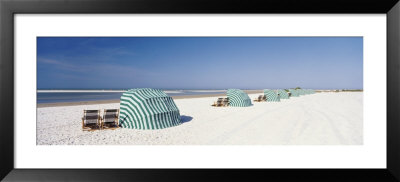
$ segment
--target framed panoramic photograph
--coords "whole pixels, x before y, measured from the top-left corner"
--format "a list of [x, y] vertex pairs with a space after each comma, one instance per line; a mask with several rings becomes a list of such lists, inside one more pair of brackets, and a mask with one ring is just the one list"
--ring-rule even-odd
[[292, 2], [281, 1], [219, 2], [204, 1], [182, 2], [146, 1], [38, 1], [0, 1], [1, 45], [1, 155], [1, 179], [5, 181], [180, 181], [217, 181], [236, 178], [251, 181], [262, 179], [277, 181], [400, 181], [398, 96], [399, 88], [399, 5], [397, 1], [380, 2], [376, 1], [329, 1], [322, 3], [316, 1]]

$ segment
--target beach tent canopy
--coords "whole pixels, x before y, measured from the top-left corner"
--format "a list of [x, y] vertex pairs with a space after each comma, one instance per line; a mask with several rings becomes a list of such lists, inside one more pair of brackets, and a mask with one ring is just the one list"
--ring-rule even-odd
[[306, 95], [306, 91], [304, 89], [300, 89], [301, 96], [302, 95]]
[[289, 89], [290, 94], [291, 92], [291, 97], [299, 97], [299, 95], [298, 91], [297, 91], [294, 89]]
[[289, 99], [289, 95], [286, 91], [282, 89], [278, 89], [277, 92], [279, 95], [280, 99]]
[[315, 93], [315, 91], [311, 89], [301, 89], [302, 92], [306, 95]]
[[236, 107], [247, 107], [252, 105], [250, 97], [246, 93], [239, 89], [228, 89], [227, 92], [227, 96], [229, 99], [229, 106]]
[[180, 124], [180, 115], [179, 111], [172, 98], [166, 94], [162, 90], [156, 89], [146, 88], [130, 89], [121, 96], [120, 105], [120, 118], [119, 122], [121, 125], [121, 127], [128, 128], [148, 130], [159, 129], [175, 126]]
[[296, 89], [296, 92], [297, 90], [299, 97], [301, 95], [305, 95], [305, 93], [303, 89]]
[[264, 95], [266, 96], [267, 100], [267, 102], [280, 102], [280, 97], [275, 91], [267, 89], [264, 89]]

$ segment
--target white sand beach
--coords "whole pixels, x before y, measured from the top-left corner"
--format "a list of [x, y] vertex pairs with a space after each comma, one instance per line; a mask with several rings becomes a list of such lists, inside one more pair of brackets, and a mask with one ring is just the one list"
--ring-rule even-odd
[[[212, 107], [211, 105], [219, 97], [186, 98], [174, 100], [180, 111], [183, 123], [179, 126], [158, 130], [138, 130], [121, 128], [114, 130], [103, 130], [90, 132], [81, 130], [81, 118], [83, 114], [83, 109], [107, 109], [120, 108], [118, 103], [47, 107], [38, 107], [37, 112], [37, 145], [101, 145], [105, 144], [114, 145], [130, 145], [134, 144], [143, 145], [363, 145], [363, 92], [328, 92], [289, 98], [276, 103], [266, 102], [254, 102], [252, 107]], [[251, 99], [255, 99], [260, 94], [249, 94]]]

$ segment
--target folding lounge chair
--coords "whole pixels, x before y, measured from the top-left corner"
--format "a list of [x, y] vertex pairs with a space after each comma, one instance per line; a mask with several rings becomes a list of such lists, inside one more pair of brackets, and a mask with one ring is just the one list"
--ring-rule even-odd
[[82, 118], [82, 130], [85, 131], [91, 131], [96, 130], [102, 128], [100, 127], [101, 123], [100, 121], [101, 119], [100, 114], [100, 110], [84, 110], [84, 114]]
[[225, 106], [225, 107], [229, 105], [229, 98], [224, 98], [223, 101], [223, 106]]
[[256, 99], [253, 101], [259, 102], [263, 101], [263, 95], [259, 95], [257, 99]]
[[101, 128], [104, 129], [115, 129], [119, 127], [118, 125], [118, 121], [119, 109], [104, 109], [103, 118], [102, 117]]
[[223, 98], [218, 98], [217, 102], [213, 102], [215, 103], [211, 106], [216, 106], [217, 107], [222, 106], [222, 104]]

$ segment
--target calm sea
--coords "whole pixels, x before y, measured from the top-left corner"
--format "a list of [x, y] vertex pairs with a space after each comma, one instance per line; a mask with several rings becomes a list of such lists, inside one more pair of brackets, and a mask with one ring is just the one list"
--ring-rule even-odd
[[[49, 103], [70, 102], [88, 101], [107, 100], [119, 100], [122, 94], [122, 92], [63, 92], [59, 91], [61, 92], [38, 92], [37, 95], [37, 103]], [[166, 93], [170, 96], [196, 95], [215, 94], [219, 94], [226, 93], [225, 91], [221, 91], [199, 90], [177, 90], [175, 91], [166, 91]]]

